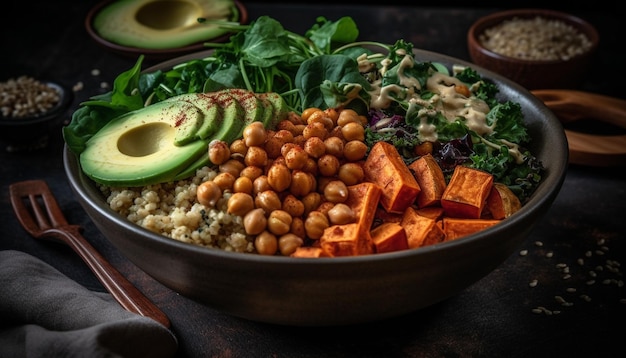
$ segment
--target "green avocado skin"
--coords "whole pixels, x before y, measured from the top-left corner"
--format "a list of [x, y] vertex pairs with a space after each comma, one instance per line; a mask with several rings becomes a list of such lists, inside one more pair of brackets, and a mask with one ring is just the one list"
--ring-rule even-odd
[[104, 185], [116, 187], [141, 186], [175, 181], [195, 175], [196, 170], [210, 163], [208, 157], [208, 144], [213, 140], [220, 140], [230, 143], [241, 137], [245, 126], [254, 121], [260, 121], [267, 127], [272, 127], [287, 116], [287, 105], [278, 94], [258, 94], [245, 90], [224, 89], [218, 92], [186, 94], [173, 97], [121, 116], [113, 120], [93, 136], [86, 144], [86, 149], [81, 153], [80, 160], [83, 172], [93, 180]]

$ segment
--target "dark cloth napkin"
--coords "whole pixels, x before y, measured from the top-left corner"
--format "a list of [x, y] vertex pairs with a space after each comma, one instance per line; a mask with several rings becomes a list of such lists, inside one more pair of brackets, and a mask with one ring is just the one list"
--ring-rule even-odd
[[173, 357], [177, 349], [177, 339], [171, 331], [154, 320], [124, 310], [109, 293], [93, 292], [80, 285], [46, 263], [26, 253], [12, 250], [0, 251], [0, 357]]

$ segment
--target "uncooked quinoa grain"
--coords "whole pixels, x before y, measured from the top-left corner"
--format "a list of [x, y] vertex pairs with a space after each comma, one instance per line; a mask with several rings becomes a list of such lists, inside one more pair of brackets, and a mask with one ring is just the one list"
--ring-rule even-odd
[[0, 107], [2, 116], [8, 118], [17, 119], [41, 115], [47, 112], [59, 103], [60, 99], [60, 93], [54, 88], [29, 76], [21, 76], [17, 78], [12, 78], [4, 82], [0, 82]]
[[566, 60], [589, 51], [592, 45], [587, 36], [563, 21], [538, 16], [533, 18], [514, 18], [487, 29], [479, 36], [479, 40], [485, 48], [503, 55], [520, 59], [533, 60]]

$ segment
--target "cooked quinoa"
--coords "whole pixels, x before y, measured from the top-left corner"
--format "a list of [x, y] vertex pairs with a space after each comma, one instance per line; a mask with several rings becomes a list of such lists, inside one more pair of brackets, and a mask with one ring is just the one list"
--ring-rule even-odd
[[486, 30], [479, 38], [483, 46], [492, 51], [510, 57], [529, 60], [567, 60], [588, 51], [591, 47], [591, 43], [587, 36], [571, 26], [561, 21], [539, 16], [527, 19], [515, 18], [503, 22]]
[[99, 186], [109, 206], [132, 222], [149, 230], [167, 237], [180, 241], [207, 247], [217, 248], [228, 251], [253, 253], [254, 249], [253, 238], [245, 234], [242, 217], [227, 213], [227, 203], [232, 193], [226, 190], [223, 196], [213, 208], [208, 208], [196, 201], [196, 192], [198, 185], [205, 181], [214, 179], [218, 172], [208, 167], [203, 167], [197, 171], [194, 177], [173, 183], [159, 184], [140, 187], [115, 188], [104, 186]]

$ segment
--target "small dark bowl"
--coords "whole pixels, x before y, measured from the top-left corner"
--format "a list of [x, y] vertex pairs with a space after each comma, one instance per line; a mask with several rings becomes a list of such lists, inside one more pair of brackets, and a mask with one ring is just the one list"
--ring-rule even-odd
[[[217, 43], [226, 42], [232, 34], [227, 34], [214, 38], [208, 38], [203, 41], [189, 45], [175, 48], [161, 49], [152, 49], [132, 47], [118, 44], [107, 40], [100, 36], [93, 26], [93, 22], [95, 17], [102, 8], [117, 0], [104, 0], [92, 8], [88, 13], [85, 20], [85, 27], [88, 34], [97, 44], [106, 49], [123, 56], [132, 58], [136, 58], [140, 55], [144, 55], [145, 58], [151, 60], [163, 60], [191, 53], [200, 51], [208, 48], [203, 44], [206, 42], [213, 42]], [[248, 24], [248, 15], [247, 8], [241, 2], [236, 0], [235, 4], [239, 12], [239, 24]]]
[[63, 115], [71, 104], [73, 99], [73, 92], [65, 86], [57, 83], [46, 81], [40, 81], [57, 90], [60, 94], [60, 98], [57, 104], [48, 111], [37, 116], [20, 118], [7, 118], [0, 115], [0, 141], [7, 144], [11, 148], [17, 149], [22, 148], [33, 148], [39, 146], [45, 146], [45, 142], [49, 133], [55, 130], [60, 130], [65, 119]]
[[[591, 65], [592, 59], [599, 42], [599, 36], [597, 30], [588, 22], [570, 14], [544, 9], [513, 9], [489, 14], [477, 20], [470, 28], [467, 34], [468, 49], [471, 60], [476, 64], [506, 77], [530, 90], [537, 89], [553, 89], [568, 88], [573, 89], [580, 86]], [[538, 16], [551, 20], [558, 20], [573, 27], [586, 36], [591, 43], [591, 47], [583, 53], [572, 57], [567, 60], [530, 60], [507, 56], [491, 51], [483, 46], [479, 38], [486, 30], [513, 18], [530, 19]]]
[[[176, 292], [222, 312], [255, 321], [296, 326], [317, 326], [344, 325], [376, 321], [405, 314], [439, 302], [459, 293], [495, 269], [514, 252], [548, 210], [559, 192], [566, 173], [568, 158], [567, 142], [561, 124], [552, 112], [537, 98], [520, 86], [494, 73], [460, 60], [426, 51], [414, 50], [418, 60], [440, 62], [450, 68], [456, 64], [474, 67], [481, 75], [494, 81], [499, 88], [501, 97], [521, 104], [532, 141], [530, 149], [544, 165], [546, 171], [541, 183], [528, 202], [516, 213], [495, 226], [470, 236], [417, 249], [353, 257], [317, 258], [299, 258], [238, 253], [202, 247], [168, 238], [138, 226], [112, 210], [95, 184], [82, 172], [78, 158], [65, 147], [64, 164], [69, 183], [79, 202], [102, 233], [133, 263], [160, 282]], [[165, 69], [187, 60], [209, 56], [210, 50], [166, 62], [153, 69]]]

